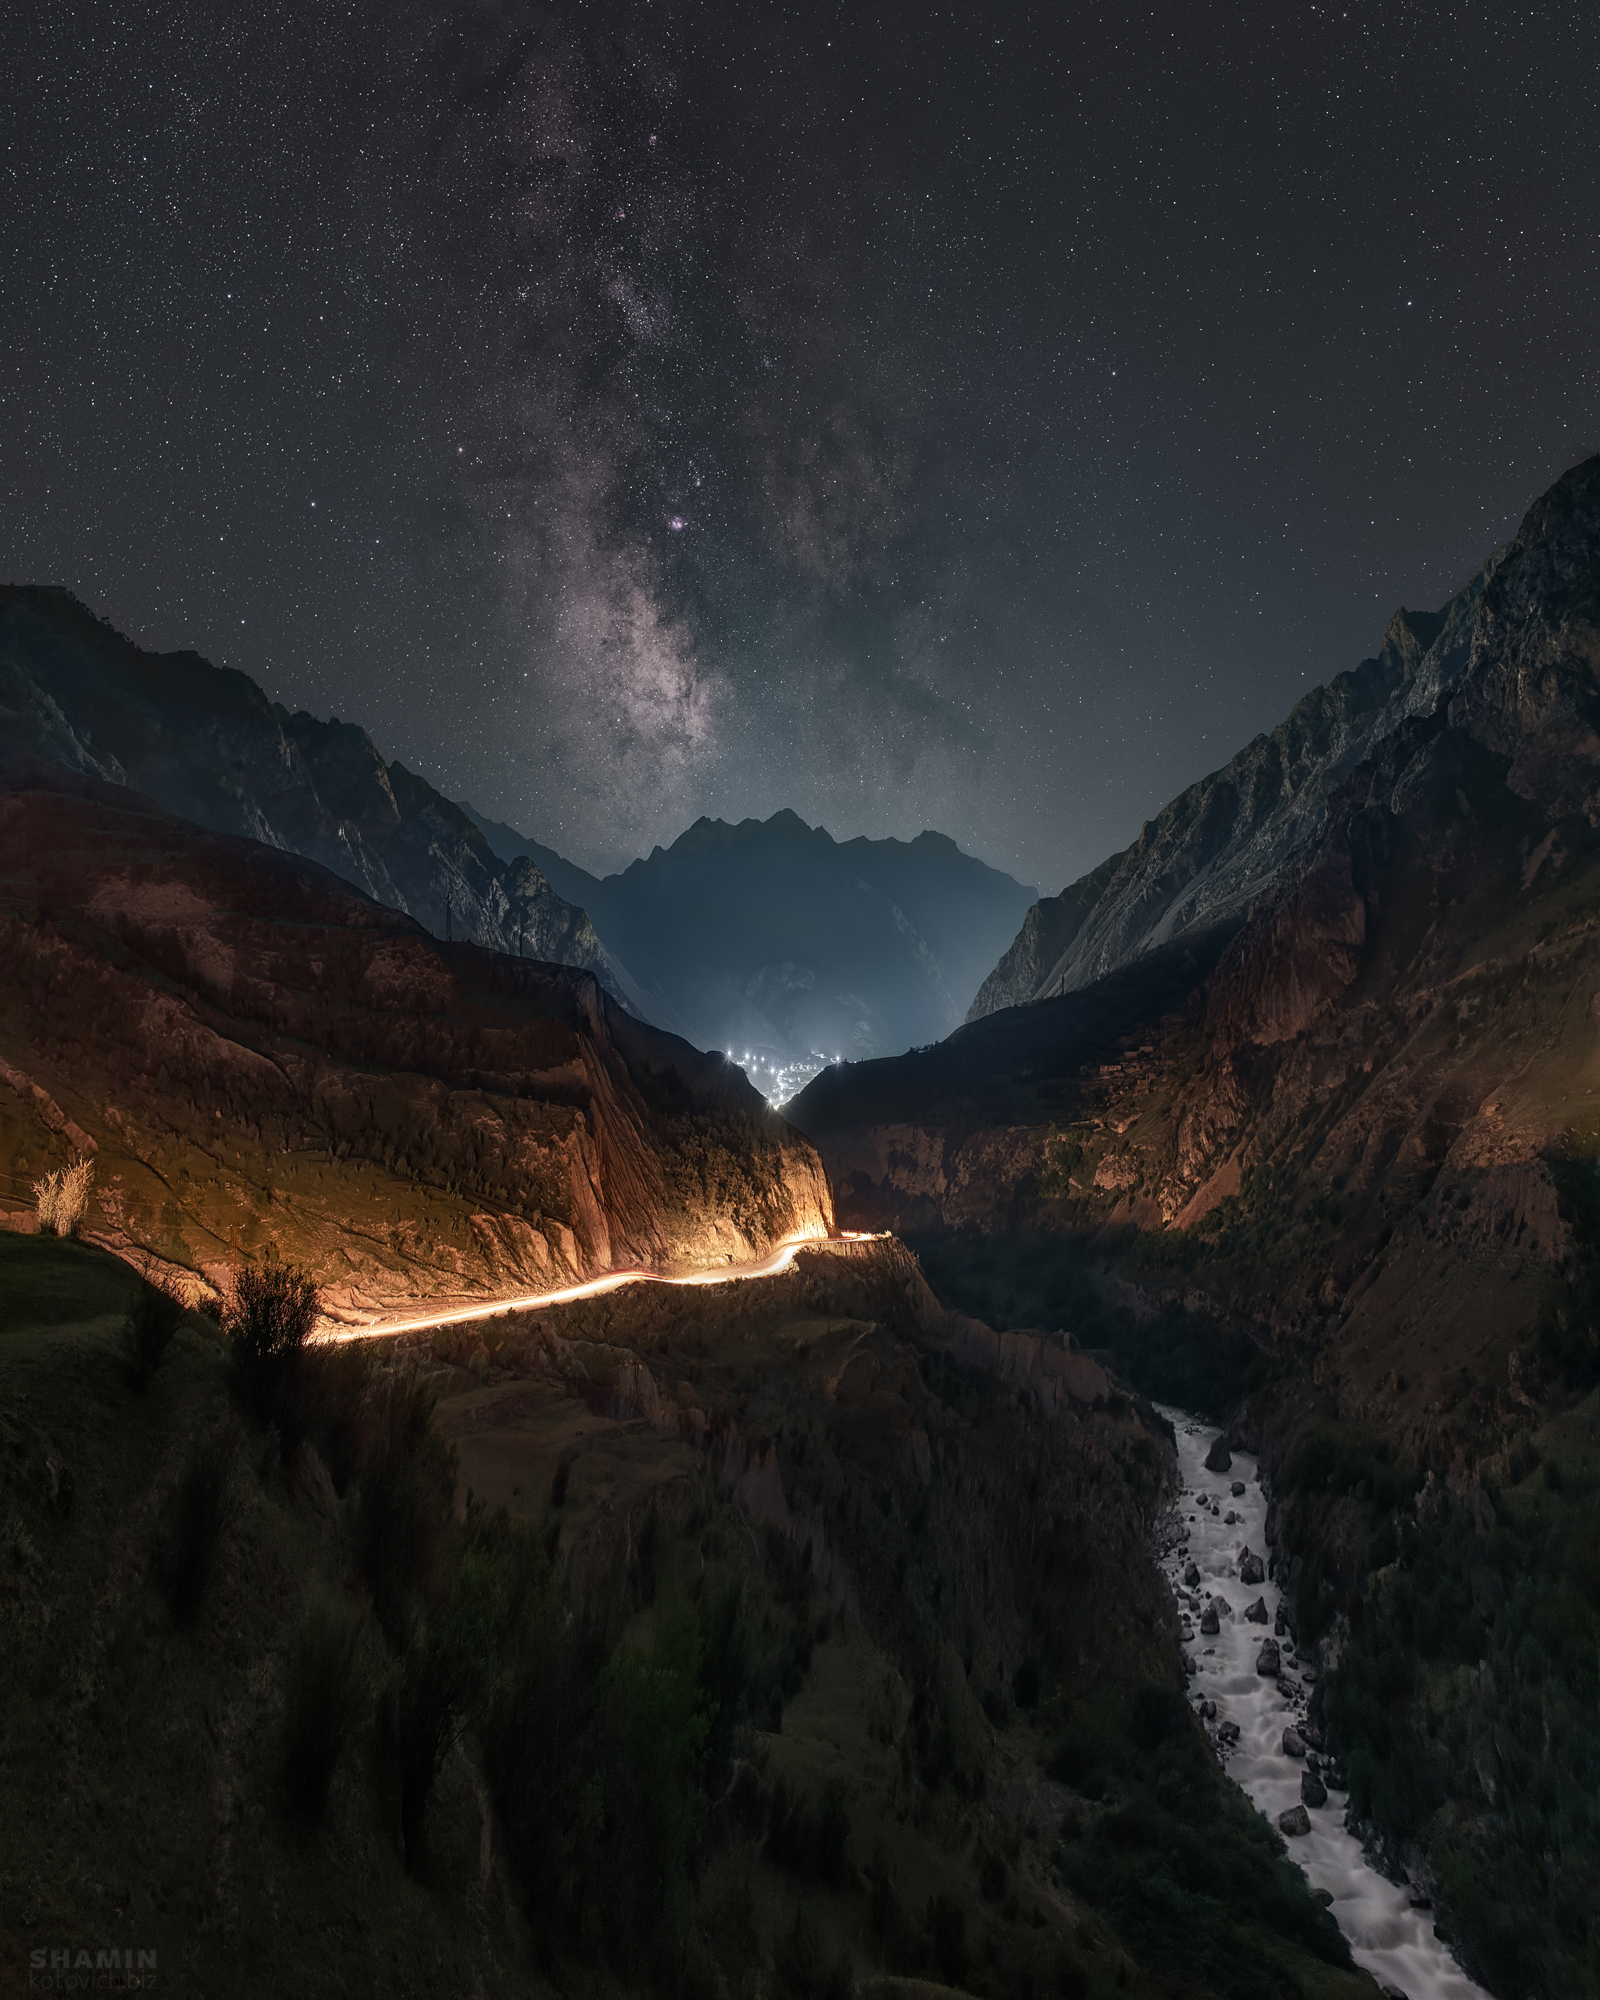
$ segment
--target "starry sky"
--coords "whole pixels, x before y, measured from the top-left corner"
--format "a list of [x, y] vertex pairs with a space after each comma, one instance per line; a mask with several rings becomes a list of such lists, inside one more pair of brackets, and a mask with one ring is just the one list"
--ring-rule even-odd
[[1167, 798], [1277, 721], [1305, 689], [1374, 650], [1392, 608], [1441, 603], [1561, 470], [1600, 445], [1600, 13], [1589, 0], [1341, 5], [1192, 0], [1166, 5], [563, 4], [41, 0], [12, 19], [0, 88], [0, 579], [64, 584], [148, 646], [193, 646], [294, 706], [365, 723], [385, 753], [590, 867], [613, 868], [694, 820], [794, 809], [842, 837], [938, 830], [1049, 893], [1127, 841]]

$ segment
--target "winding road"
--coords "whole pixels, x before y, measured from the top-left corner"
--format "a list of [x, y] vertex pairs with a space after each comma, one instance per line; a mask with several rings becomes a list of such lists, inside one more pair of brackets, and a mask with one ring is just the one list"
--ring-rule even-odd
[[598, 1296], [628, 1285], [642, 1283], [690, 1287], [713, 1285], [772, 1276], [790, 1267], [799, 1250], [874, 1240], [870, 1233], [838, 1232], [831, 1236], [803, 1236], [788, 1240], [762, 1261], [715, 1267], [680, 1276], [665, 1276], [642, 1267], [611, 1271], [594, 1279], [547, 1291], [485, 1299], [443, 1310], [353, 1326], [324, 1320], [313, 1337], [318, 1343], [331, 1344], [404, 1335], [519, 1311], [529, 1311]]

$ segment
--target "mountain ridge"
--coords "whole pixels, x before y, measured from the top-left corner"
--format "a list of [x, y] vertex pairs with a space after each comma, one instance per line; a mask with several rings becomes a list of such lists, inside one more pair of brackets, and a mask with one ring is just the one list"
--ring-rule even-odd
[[788, 1107], [823, 1155], [843, 1226], [906, 1230], [940, 1296], [991, 1324], [1055, 1326], [1112, 1355], [1137, 1388], [1192, 1406], [1209, 1397], [1232, 1442], [1258, 1457], [1272, 1502], [1266, 1540], [1285, 1633], [1318, 1670], [1312, 1717], [1349, 1774], [1349, 1823], [1387, 1870], [1428, 1896], [1463, 1967], [1495, 1994], [1557, 2000], [1595, 1992], [1592, 1913], [1600, 1906], [1600, 1841], [1575, 1774], [1600, 1768], [1596, 1689], [1600, 1381], [1600, 456], [1575, 467], [1536, 502], [1478, 598], [1467, 656], [1426, 713], [1407, 714], [1331, 789], [1318, 837], [1294, 852], [1233, 932], [1198, 927], [1078, 988], [982, 1017], [930, 1052], [829, 1072]]
[[[673, 841], [604, 878], [583, 878], [584, 906], [638, 980], [658, 1018], [707, 1043], [769, 1065], [768, 1074], [847, 1051], [863, 1055], [894, 1052], [938, 1038], [959, 1023], [963, 994], [974, 989], [992, 952], [1035, 892], [962, 850], [951, 837], [927, 828], [910, 840], [836, 837], [784, 807], [766, 818], [731, 822], [703, 815]], [[502, 854], [543, 852], [513, 829], [464, 807]], [[552, 867], [551, 879], [576, 888], [578, 871], [564, 878]]]
[[446, 943], [310, 859], [184, 821], [133, 789], [30, 758], [0, 765], [0, 935], [12, 973], [0, 1009], [0, 1141], [11, 1198], [23, 1200], [40, 1164], [63, 1164], [70, 1144], [94, 1157], [109, 1247], [221, 1294], [228, 1284], [228, 1249], [306, 1263], [326, 1287], [330, 1306], [350, 1317], [418, 1297], [541, 1289], [633, 1264], [669, 1269], [748, 1261], [794, 1233], [825, 1235], [831, 1219], [816, 1157], [732, 1067], [637, 1019], [586, 969], [523, 961], [465, 942]]
[[1224, 765], [1179, 793], [1142, 827], [1136, 841], [1028, 912], [1018, 936], [981, 986], [967, 1020], [1081, 987], [1147, 950], [1209, 926], [1236, 927], [1293, 856], [1317, 837], [1328, 792], [1409, 716], [1429, 712], [1465, 669], [1477, 604], [1509, 546], [1494, 552], [1438, 612], [1418, 613], [1402, 607], [1392, 615], [1377, 655], [1304, 695], [1274, 730], [1258, 734]]
[[239, 669], [218, 667], [193, 651], [147, 652], [58, 586], [0, 586], [0, 717], [9, 750], [137, 789], [194, 822], [316, 860], [382, 903], [415, 916], [437, 935], [460, 935], [501, 951], [583, 966], [633, 1012], [649, 1013], [636, 984], [598, 936], [587, 912], [561, 898], [531, 860], [502, 864], [471, 820], [416, 773], [385, 759], [360, 725], [287, 711]]

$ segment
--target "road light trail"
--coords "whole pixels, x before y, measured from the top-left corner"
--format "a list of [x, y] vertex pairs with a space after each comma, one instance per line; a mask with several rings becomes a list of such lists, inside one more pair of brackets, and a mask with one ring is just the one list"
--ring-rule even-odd
[[511, 1312], [535, 1310], [597, 1296], [633, 1284], [645, 1283], [685, 1287], [713, 1285], [776, 1275], [789, 1268], [799, 1250], [835, 1244], [875, 1240], [871, 1232], [839, 1232], [832, 1236], [808, 1236], [790, 1239], [763, 1261], [736, 1266], [717, 1267], [673, 1278], [639, 1267], [610, 1272], [591, 1280], [551, 1291], [485, 1300], [466, 1306], [357, 1327], [335, 1325], [325, 1321], [313, 1337], [320, 1345], [396, 1336], [458, 1324]]

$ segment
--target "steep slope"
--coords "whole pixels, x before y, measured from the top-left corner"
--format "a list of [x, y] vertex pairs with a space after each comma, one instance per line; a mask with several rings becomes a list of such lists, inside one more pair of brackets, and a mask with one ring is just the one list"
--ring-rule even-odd
[[1236, 929], [1252, 903], [1320, 831], [1326, 799], [1348, 773], [1409, 717], [1431, 713], [1466, 665], [1477, 604], [1502, 550], [1438, 613], [1395, 612], [1377, 656], [1306, 695], [1273, 733], [1257, 738], [1221, 769], [1181, 793], [1141, 830], [1138, 840], [1062, 892], [1031, 907], [1013, 944], [984, 981], [967, 1019], [1077, 989], [1163, 943], [1212, 929]]
[[527, 837], [508, 824], [488, 817], [465, 801], [460, 801], [460, 808], [484, 836], [495, 853], [505, 862], [527, 858], [543, 873], [558, 895], [587, 909], [593, 899], [604, 897], [605, 889], [603, 880], [544, 845]]
[[[118, 1366], [127, 1270], [81, 1245], [0, 1237], [0, 1463], [8, 1615], [0, 1624], [0, 1737], [12, 1810], [0, 1818], [0, 1879], [14, 1885], [0, 1966], [20, 1993], [27, 1954], [89, 1937], [133, 1941], [181, 1991], [630, 1996], [1077, 1996], [1077, 2000], [1252, 2000], [1261, 1993], [1358, 2000], [1372, 1992], [1269, 1829], [1227, 1781], [1177, 1694], [1179, 1618], [1146, 1548], [1174, 1491], [1167, 1426], [1082, 1355], [1032, 1374], [952, 1353], [943, 1315], [900, 1245], [820, 1244], [780, 1276], [737, 1287], [629, 1290], [410, 1338], [312, 1352], [277, 1415], [229, 1409], [230, 1368], [213, 1326], [192, 1315], [145, 1391]], [[208, 1560], [182, 1571], [172, 1553], [193, 1466], [220, 1469]], [[303, 1778], [319, 1748], [333, 1760], [320, 1811]], [[346, 1636], [355, 1685], [308, 1639]]]
[[1590, 1805], [1599, 1759], [1600, 1537], [1600, 628], [1600, 458], [1569, 472], [1531, 511], [1478, 601], [1468, 657], [1432, 713], [1405, 718], [1329, 797], [1324, 829], [1276, 880], [1206, 975], [1175, 1000], [1155, 951], [1082, 991], [982, 1020], [927, 1055], [833, 1073], [790, 1107], [821, 1147], [846, 1225], [902, 1218], [923, 1230], [923, 1257], [945, 1297], [984, 1318], [1070, 1328], [1079, 1341], [1112, 1347], [1146, 1390], [1207, 1396], [1265, 1459], [1275, 1580], [1299, 1646], [1321, 1660], [1316, 1712], [1349, 1771], [1352, 1812], [1381, 1859], [1433, 1901], [1473, 1975], [1507, 1998], [1600, 1993], [1600, 1831]]
[[127, 641], [62, 590], [0, 587], [0, 727], [8, 754], [27, 754], [139, 790], [180, 815], [220, 832], [242, 834], [319, 862], [380, 901], [411, 914], [429, 930], [521, 956], [583, 966], [636, 1013], [648, 1012], [627, 971], [607, 953], [585, 911], [564, 901], [530, 860], [503, 864], [463, 812], [398, 763], [387, 764], [359, 726], [285, 712], [242, 672], [217, 668], [193, 653], [149, 654]]
[[308, 1262], [341, 1308], [356, 1313], [410, 1296], [532, 1289], [634, 1263], [665, 1267], [745, 1260], [796, 1234], [826, 1233], [830, 1212], [815, 1156], [732, 1069], [637, 1021], [602, 993], [593, 975], [442, 942], [316, 865], [246, 839], [207, 833], [127, 789], [32, 762], [9, 766], [0, 795], [0, 1057], [0, 1153], [11, 1203], [28, 1205], [31, 1181], [78, 1150], [96, 1155], [96, 1233], [217, 1287], [237, 1254]]
[[[961, 851], [948, 837], [925, 831], [910, 842], [858, 838], [842, 843], [784, 810], [763, 822], [698, 821], [675, 842], [602, 881], [582, 876], [582, 896], [604, 933], [647, 990], [652, 1007], [702, 1045], [728, 1048], [765, 1083], [809, 1073], [834, 1055], [884, 1055], [936, 1039], [956, 1026], [968, 996], [1035, 893]], [[502, 855], [545, 855], [509, 828], [477, 821]]]
[[[1403, 720], [1328, 798], [1324, 825], [1224, 946], [1216, 928], [1139, 956], [1095, 984], [969, 1025], [930, 1052], [829, 1072], [792, 1103], [789, 1115], [820, 1144], [845, 1219], [929, 1227], [1004, 1226], [1018, 1214], [1075, 1214], [1203, 1240], [1244, 1201], [1336, 1203], [1336, 1223], [1323, 1214], [1262, 1252], [1266, 1320], [1284, 1334], [1321, 1326], [1342, 1301], [1331, 1330], [1392, 1371], [1397, 1319], [1413, 1318], [1407, 1339], [1464, 1312], [1503, 1370], [1530, 1313], [1528, 1289], [1567, 1249], [1549, 1160], [1593, 1145], [1600, 1078], [1600, 738], [1600, 459], [1576, 468], [1536, 505], [1479, 597], [1467, 658], [1432, 713]], [[1416, 1357], [1417, 1384], [1452, 1367], [1446, 1342], [1437, 1365]], [[1400, 1293], [1432, 1287], [1426, 1314]]]

